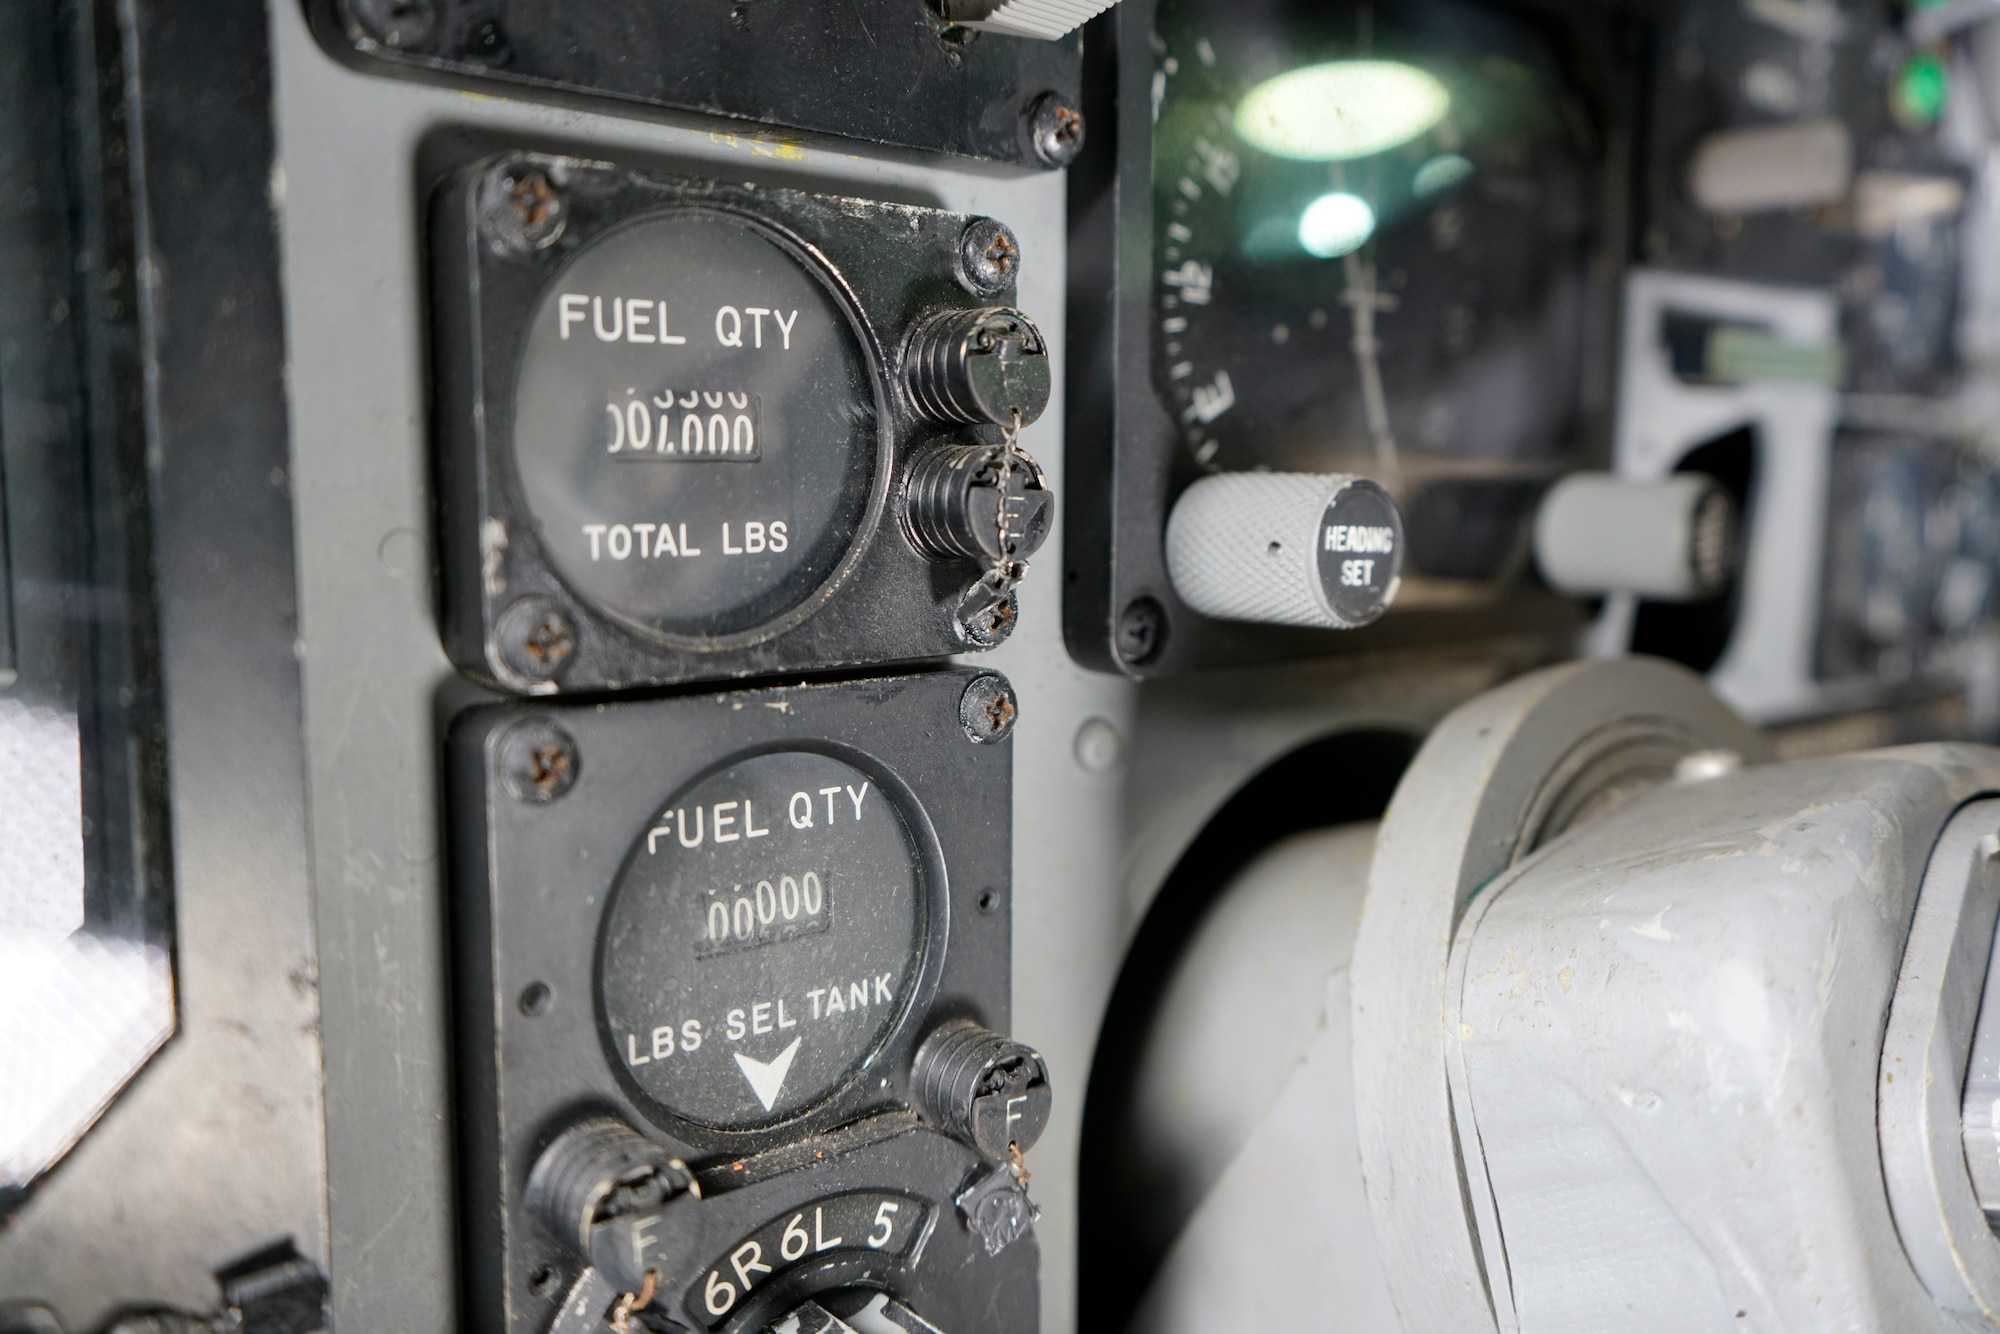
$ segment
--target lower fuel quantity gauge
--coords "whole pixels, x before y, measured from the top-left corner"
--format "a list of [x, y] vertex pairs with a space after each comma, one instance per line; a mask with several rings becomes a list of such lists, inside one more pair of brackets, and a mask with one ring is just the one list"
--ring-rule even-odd
[[738, 1130], [785, 1120], [824, 1101], [871, 1060], [907, 1005], [921, 973], [926, 922], [925, 874], [905, 821], [879, 781], [843, 759], [789, 750], [750, 758], [702, 779], [667, 802], [634, 846], [606, 913], [598, 968], [601, 1020], [612, 1061], [646, 1101], [671, 1116], [708, 1128]]

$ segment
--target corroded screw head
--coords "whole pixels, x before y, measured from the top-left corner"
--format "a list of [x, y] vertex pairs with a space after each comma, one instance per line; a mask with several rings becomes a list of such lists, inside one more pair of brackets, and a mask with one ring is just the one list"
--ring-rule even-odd
[[467, 31], [462, 44], [463, 53], [470, 60], [490, 64], [503, 64], [510, 53], [510, 42], [504, 29], [497, 19], [485, 18], [475, 23]]
[[1114, 633], [1114, 649], [1123, 662], [1136, 666], [1145, 665], [1157, 656], [1164, 642], [1166, 631], [1166, 618], [1164, 609], [1158, 601], [1150, 597], [1140, 597], [1128, 604], [1120, 614]]
[[959, 716], [965, 735], [975, 743], [984, 744], [1000, 741], [1011, 732], [1018, 717], [1018, 703], [1010, 684], [999, 675], [987, 673], [973, 678], [964, 689], [959, 702]]
[[1045, 167], [1064, 168], [1075, 160], [1083, 146], [1085, 125], [1082, 112], [1055, 93], [1044, 93], [1033, 105], [1029, 114], [1029, 132], [1034, 153]]
[[544, 596], [529, 596], [514, 602], [501, 616], [494, 635], [503, 663], [519, 676], [535, 683], [558, 680], [574, 657], [579, 637], [573, 620], [554, 599]]
[[567, 221], [567, 201], [557, 183], [540, 167], [518, 162], [501, 164], [489, 171], [479, 187], [478, 204], [481, 226], [494, 246], [502, 251], [520, 252], [546, 249], [562, 235]]
[[1012, 590], [997, 595], [985, 579], [971, 583], [962, 594], [954, 612], [956, 630], [965, 643], [975, 649], [983, 650], [995, 647], [1009, 638], [1018, 624], [1019, 608], [1018, 591]]
[[383, 46], [400, 50], [421, 46], [431, 38], [437, 26], [437, 7], [433, 0], [349, 0], [347, 7], [351, 21], [367, 38]]
[[496, 766], [503, 784], [517, 801], [538, 804], [554, 801], [570, 790], [579, 775], [580, 759], [574, 739], [553, 721], [543, 718], [520, 723], [501, 736], [497, 749]]
[[1021, 255], [1018, 239], [1004, 224], [990, 217], [973, 220], [964, 230], [960, 244], [960, 276], [962, 284], [975, 295], [989, 297], [1000, 295], [1017, 279]]
[[1028, 1198], [1020, 1169], [1014, 1163], [1001, 1163], [957, 1196], [955, 1203], [969, 1230], [979, 1237], [988, 1256], [997, 1256], [1010, 1245], [1028, 1235], [1039, 1217], [1039, 1213]]

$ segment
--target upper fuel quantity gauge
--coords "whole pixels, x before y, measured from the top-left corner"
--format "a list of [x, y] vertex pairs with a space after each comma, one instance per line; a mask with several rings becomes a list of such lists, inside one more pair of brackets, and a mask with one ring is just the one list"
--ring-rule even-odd
[[544, 551], [566, 585], [627, 626], [671, 644], [731, 637], [780, 624], [828, 586], [867, 510], [886, 426], [876, 364], [864, 345], [865, 328], [831, 275], [785, 234], [734, 212], [688, 207], [626, 223], [575, 256], [546, 290], [530, 324], [515, 397], [513, 462]]
[[[456, 664], [515, 691], [588, 690], [938, 657], [999, 642], [1013, 627], [1019, 579], [1046, 525], [1047, 487], [1031, 458], [1006, 444], [1004, 425], [1034, 422], [1049, 395], [1048, 348], [1029, 316], [1011, 306], [1019, 248], [1002, 224], [940, 211], [688, 180], [566, 158], [516, 154], [469, 165], [441, 186], [434, 211], [445, 641]], [[968, 260], [975, 240], [1005, 237], [1009, 263], [995, 275]], [[992, 455], [992, 465], [943, 471], [934, 461]]]

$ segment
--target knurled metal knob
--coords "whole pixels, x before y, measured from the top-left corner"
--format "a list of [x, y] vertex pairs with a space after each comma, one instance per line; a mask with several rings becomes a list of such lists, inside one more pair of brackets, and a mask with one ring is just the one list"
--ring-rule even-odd
[[583, 1121], [561, 1132], [535, 1160], [524, 1192], [527, 1212], [580, 1256], [595, 1263], [615, 1285], [632, 1285], [643, 1281], [643, 1267], [630, 1264], [633, 1246], [597, 1244], [623, 1219], [656, 1214], [662, 1204], [686, 1192], [699, 1197], [694, 1177], [685, 1164], [623, 1122], [607, 1116]]
[[1053, 498], [1041, 469], [1032, 458], [1017, 449], [1010, 456], [1002, 445], [946, 444], [924, 449], [910, 465], [905, 486], [905, 524], [911, 543], [931, 559], [970, 559], [985, 563], [1028, 560], [1046, 540], [1052, 519]]
[[1622, 593], [1658, 601], [1691, 601], [1715, 595], [1727, 585], [1736, 567], [1737, 515], [1733, 500], [1716, 479], [1697, 474], [1680, 474], [1653, 481], [1638, 481], [1601, 473], [1576, 473], [1559, 480], [1542, 500], [1534, 524], [1534, 551], [1544, 579], [1558, 591], [1578, 597]]
[[1338, 629], [1362, 627], [1384, 614], [1399, 589], [1404, 550], [1402, 518], [1394, 500], [1378, 483], [1355, 475], [1251, 472], [1216, 475], [1193, 483], [1176, 501], [1166, 528], [1166, 557], [1175, 592], [1193, 610], [1216, 619]]
[[909, 1334], [943, 1334], [938, 1328], [883, 1292], [854, 1288], [819, 1295], [794, 1308], [767, 1327], [771, 1334], [859, 1334], [863, 1331], [897, 1330]]
[[915, 1058], [913, 1082], [919, 1107], [950, 1134], [995, 1160], [1011, 1157], [1011, 1150], [1027, 1151], [1046, 1129], [1053, 1098], [1046, 1064], [1037, 1051], [969, 1020], [952, 1020], [942, 1025], [926, 1038]]
[[1021, 425], [1035, 421], [1045, 409], [1051, 392], [1051, 369], [1045, 341], [1034, 323], [1018, 309], [999, 306], [941, 311], [920, 321], [910, 334], [905, 350], [905, 380], [913, 402], [926, 417], [943, 424], [1010, 424], [1018, 412]]
[[947, 20], [968, 27], [1016, 36], [1051, 41], [1060, 39], [1111, 6], [1116, 0], [945, 0], [942, 11]]

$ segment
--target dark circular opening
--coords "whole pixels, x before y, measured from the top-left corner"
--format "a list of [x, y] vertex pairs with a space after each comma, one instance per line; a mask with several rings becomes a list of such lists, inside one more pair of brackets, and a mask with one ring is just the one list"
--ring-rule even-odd
[[1080, 1180], [1080, 1256], [1084, 1271], [1099, 1276], [1079, 1293], [1080, 1328], [1123, 1329], [1184, 1220], [1166, 1216], [1158, 1206], [1163, 1195], [1131, 1152], [1134, 1086], [1145, 1039], [1177, 964], [1220, 892], [1262, 852], [1294, 834], [1379, 817], [1421, 739], [1406, 733], [1382, 730], [1339, 733], [1301, 746], [1251, 777], [1206, 823], [1158, 891], [1126, 955], [1099, 1036], [1085, 1097]]
[[519, 999], [519, 1007], [522, 1013], [529, 1017], [538, 1017], [547, 1013], [553, 1002], [553, 990], [545, 983], [537, 981], [524, 988]]

